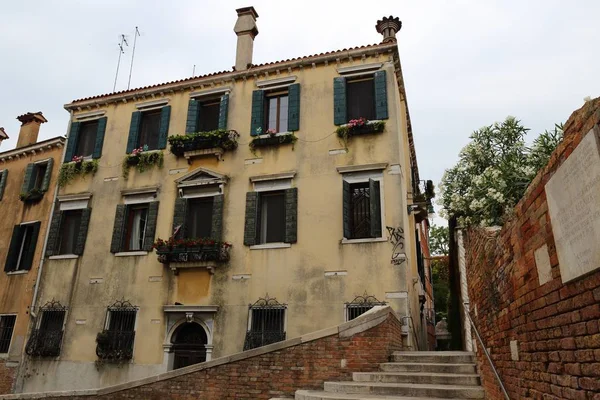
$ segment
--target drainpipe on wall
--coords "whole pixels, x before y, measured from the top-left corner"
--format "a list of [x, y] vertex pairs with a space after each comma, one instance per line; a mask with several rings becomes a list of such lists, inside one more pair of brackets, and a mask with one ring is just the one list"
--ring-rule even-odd
[[463, 329], [465, 341], [465, 350], [470, 352], [473, 351], [473, 342], [471, 330], [471, 326], [468, 315], [470, 311], [469, 304], [469, 299], [466, 272], [466, 265], [465, 250], [463, 238], [463, 231], [459, 229], [456, 232], [456, 237], [458, 249], [458, 259], [460, 278], [460, 289], [462, 301], [461, 300], [464, 316], [463, 321]]

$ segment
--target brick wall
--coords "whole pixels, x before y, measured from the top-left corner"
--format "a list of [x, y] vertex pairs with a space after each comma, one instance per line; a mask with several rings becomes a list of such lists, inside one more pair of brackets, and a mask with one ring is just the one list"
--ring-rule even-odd
[[[189, 367], [139, 381], [93, 391], [87, 394], [78, 393], [44, 394], [42, 398], [49, 399], [114, 400], [125, 399], [163, 400], [168, 399], [187, 400], [197, 399], [210, 400], [234, 398], [239, 399], [269, 399], [273, 397], [287, 396], [292, 397], [296, 389], [322, 389], [324, 380], [351, 380], [351, 371], [376, 371], [380, 363], [388, 361], [392, 352], [402, 348], [401, 323], [388, 306], [337, 327], [216, 360], [200, 365]], [[40, 394], [24, 395], [0, 396], [1, 399], [20, 399], [39, 398]]]
[[[600, 121], [600, 99], [595, 99], [574, 113], [565, 125], [565, 138], [553, 155], [546, 168], [540, 171], [515, 209], [514, 216], [499, 230], [471, 229], [466, 236], [467, 274], [472, 314], [512, 399], [565, 399], [600, 400], [600, 270], [565, 284], [562, 283], [544, 187], [551, 176], [593, 126]], [[552, 280], [540, 286], [533, 252], [545, 244], [548, 248], [552, 270]], [[503, 399], [502, 395], [483, 353], [478, 345], [478, 359], [486, 392], [491, 399]], [[512, 361], [510, 341], [517, 341], [518, 361]]]
[[15, 367], [6, 366], [6, 360], [0, 360], [0, 394], [11, 393], [13, 388], [14, 383], [16, 376], [17, 368]]

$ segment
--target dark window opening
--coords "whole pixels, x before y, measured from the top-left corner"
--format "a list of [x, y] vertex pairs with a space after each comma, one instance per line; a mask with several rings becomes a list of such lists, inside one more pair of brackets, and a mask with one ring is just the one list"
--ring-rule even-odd
[[2, 315], [0, 318], [0, 353], [8, 353], [10, 346], [11, 341], [15, 323], [16, 319], [16, 315]]
[[370, 193], [369, 182], [350, 184], [351, 197], [350, 206], [350, 219], [351, 239], [367, 238], [371, 237], [371, 226], [370, 203]]
[[98, 129], [98, 120], [82, 123], [80, 129], [77, 140], [77, 145], [75, 155], [79, 156], [88, 157], [92, 156], [95, 147], [96, 137]]
[[139, 251], [143, 249], [148, 212], [148, 204], [141, 205], [129, 206], [127, 210], [127, 216], [125, 234], [125, 242], [123, 247], [124, 251]]
[[248, 350], [285, 340], [286, 336], [285, 327], [285, 314], [286, 306], [277, 302], [275, 298], [260, 298], [255, 304], [250, 306], [249, 323], [249, 328], [246, 335], [244, 346], [244, 350]]
[[25, 351], [28, 355], [36, 357], [54, 357], [59, 356], [63, 334], [63, 326], [66, 313], [66, 308], [60, 305], [60, 303], [53, 301], [40, 308], [40, 322], [36, 329], [33, 329], [27, 343]]
[[280, 132], [288, 132], [288, 92], [281, 92], [267, 95], [265, 103], [265, 121], [264, 126], [266, 126], [268, 131], [279, 133]]
[[387, 304], [386, 302], [382, 302], [373, 296], [369, 295], [366, 294], [362, 296], [358, 296], [351, 302], [346, 304], [346, 320], [349, 321], [354, 319], [365, 313], [371, 309], [376, 306], [383, 306]]
[[114, 331], [133, 332], [135, 327], [136, 310], [122, 310], [114, 309], [110, 310], [109, 319], [109, 331]]
[[75, 254], [75, 248], [81, 223], [82, 210], [69, 210], [63, 212], [61, 224], [59, 250], [59, 254]]
[[206, 197], [204, 198], [191, 199], [188, 203], [187, 222], [186, 236], [189, 238], [206, 238], [211, 237], [212, 229], [212, 219], [213, 197]]
[[97, 342], [96, 351], [97, 356], [102, 360], [117, 361], [130, 360], [133, 356], [133, 348], [135, 336], [135, 324], [137, 312], [137, 308], [127, 301], [118, 301], [112, 306], [108, 307], [108, 319], [107, 328], [98, 334], [96, 341]]
[[369, 120], [375, 119], [375, 97], [374, 78], [367, 78], [347, 82], [347, 116], [349, 121], [354, 119], [365, 118]]
[[137, 147], [142, 147], [147, 146], [148, 150], [158, 150], [159, 133], [161, 116], [161, 109], [150, 111], [142, 113]]
[[202, 132], [213, 131], [218, 129], [219, 122], [220, 104], [220, 100], [215, 100], [217, 101], [212, 101], [201, 103], [200, 106], [198, 129], [198, 131]]
[[269, 243], [282, 243], [285, 239], [285, 201], [284, 192], [271, 192], [261, 193], [259, 197], [259, 215], [257, 227], [258, 243], [262, 244]]
[[171, 350], [174, 354], [173, 369], [177, 369], [206, 361], [206, 352], [207, 336], [205, 330], [198, 324], [193, 322], [191, 323], [185, 323], [179, 327], [175, 333], [172, 341], [173, 345]]
[[28, 256], [28, 252], [30, 251], [33, 238], [34, 224], [27, 224], [25, 225], [21, 225], [21, 235], [18, 240], [20, 244], [19, 249], [17, 260], [14, 271], [21, 270], [29, 269], [30, 265], [26, 265], [26, 261], [29, 257]]
[[48, 166], [47, 163], [38, 163], [40, 164], [35, 164], [35, 166], [33, 172], [33, 178], [32, 176], [33, 182], [33, 189], [41, 190], [43, 186], [44, 177], [45, 177]]

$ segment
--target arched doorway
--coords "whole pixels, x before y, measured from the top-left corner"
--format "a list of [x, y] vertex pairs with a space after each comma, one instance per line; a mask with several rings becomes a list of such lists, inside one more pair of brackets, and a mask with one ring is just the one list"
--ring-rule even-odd
[[173, 335], [171, 340], [172, 344], [171, 351], [174, 355], [173, 364], [173, 370], [206, 361], [206, 354], [207, 334], [202, 326], [195, 322], [189, 322], [183, 324], [177, 328]]

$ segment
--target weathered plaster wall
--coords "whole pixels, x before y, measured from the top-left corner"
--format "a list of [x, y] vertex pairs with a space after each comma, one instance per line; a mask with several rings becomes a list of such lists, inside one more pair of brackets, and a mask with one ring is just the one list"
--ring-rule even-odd
[[[596, 135], [600, 134], [597, 125], [600, 121], [600, 98], [587, 103], [570, 117], [565, 126], [565, 137], [544, 169], [540, 171], [515, 209], [515, 215], [499, 230], [474, 229], [468, 232], [466, 244], [467, 274], [471, 313], [511, 398], [518, 399], [598, 399], [600, 391], [600, 271], [597, 265], [595, 271], [579, 278], [565, 283], [561, 273], [553, 230], [553, 222], [549, 215], [545, 187], [548, 181], [593, 127]], [[498, 399], [503, 397], [478, 342], [477, 354], [485, 388], [489, 398]], [[541, 278], [539, 272], [546, 265], [551, 274]], [[539, 250], [545, 251], [546, 246], [548, 258], [543, 259], [535, 254]], [[594, 225], [598, 225], [598, 215], [589, 215]]]
[[[0, 359], [0, 393], [9, 393], [12, 389], [24, 346], [30, 319], [29, 314], [50, 212], [52, 205], [62, 153], [62, 147], [51, 147], [50, 149], [46, 147], [41, 151], [37, 150], [35, 154], [31, 153], [27, 156], [13, 157], [11, 161], [0, 162], [0, 170], [8, 169], [9, 173], [3, 197], [0, 203], [0, 314], [17, 314], [11, 345], [6, 359]], [[7, 274], [4, 269], [14, 226], [22, 222], [40, 221], [41, 223], [35, 254], [32, 263], [31, 270]], [[40, 202], [32, 204], [24, 204], [19, 198], [27, 164], [44, 159], [54, 158], [54, 166], [52, 172], [52, 176], [48, 191]], [[8, 368], [3, 364], [8, 363]]]
[[[70, 306], [60, 360], [30, 360], [23, 391], [36, 391], [107, 386], [146, 374], [167, 371], [163, 348], [167, 328], [162, 306], [178, 302], [188, 305], [219, 305], [213, 326], [214, 342], [213, 358], [242, 351], [248, 320], [248, 305], [268, 294], [287, 306], [287, 337], [293, 337], [344, 321], [344, 303], [366, 292], [391, 305], [402, 316], [409, 315], [409, 309], [416, 310], [414, 322], [418, 323], [418, 294], [407, 283], [406, 275], [416, 276], [414, 249], [407, 249], [408, 262], [396, 267], [390, 264], [392, 245], [387, 241], [342, 245], [342, 177], [336, 170], [336, 166], [389, 163], [383, 172], [384, 218], [382, 226], [404, 227], [407, 243], [414, 239], [414, 226], [407, 217], [406, 206], [410, 175], [405, 103], [400, 99], [391, 56], [379, 53], [363, 62], [384, 62], [387, 73], [389, 118], [384, 133], [350, 139], [347, 154], [330, 155], [329, 150], [342, 148], [333, 125], [333, 78], [338, 76], [335, 64], [292, 71], [301, 85], [300, 128], [295, 146], [285, 145], [252, 153], [248, 147], [252, 93], [256, 88], [254, 78], [225, 83], [231, 88], [227, 126], [241, 134], [239, 149], [224, 154], [222, 162], [212, 157], [195, 159], [189, 166], [184, 158], [177, 158], [166, 149], [164, 167], [140, 173], [132, 170], [127, 181], [121, 177], [121, 163], [124, 156], [131, 117], [136, 102], [101, 107], [108, 119], [103, 152], [97, 175], [84, 177], [65, 188], [64, 195], [92, 191], [90, 226], [84, 255], [75, 261], [48, 260], [42, 283], [41, 303], [53, 297]], [[156, 201], [160, 201], [156, 237], [168, 238], [171, 233], [174, 204], [177, 192], [174, 180], [200, 166], [229, 176], [224, 192], [223, 239], [233, 244], [230, 262], [219, 266], [214, 276], [203, 271], [183, 272], [176, 276], [158, 262], [154, 253], [144, 256], [116, 257], [109, 252], [116, 205], [122, 202], [121, 189], [156, 185], [160, 186]], [[251, 250], [243, 245], [245, 194], [252, 189], [249, 176], [290, 171], [297, 171], [292, 185], [298, 188], [298, 242], [285, 249]], [[139, 306], [133, 362], [118, 367], [105, 365], [101, 371], [94, 368], [96, 334], [103, 328], [107, 306], [123, 298]], [[189, 91], [164, 94], [172, 107], [169, 135], [185, 133]], [[346, 276], [325, 277], [325, 271], [348, 271]], [[75, 367], [83, 371], [76, 382], [68, 379]], [[409, 297], [387, 298], [388, 293], [409, 292]], [[232, 280], [235, 274], [251, 274], [249, 280]], [[359, 65], [363, 60], [341, 62], [341, 66]], [[90, 278], [102, 278], [101, 283], [90, 284]], [[249, 159], [259, 159], [260, 163], [246, 164]], [[400, 172], [394, 172], [390, 165], [398, 165]], [[289, 76], [283, 70], [280, 77]]]

